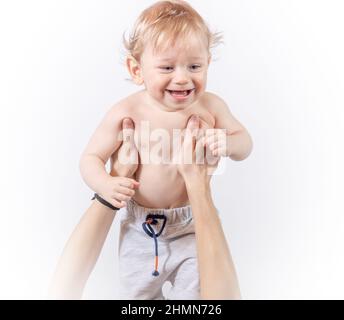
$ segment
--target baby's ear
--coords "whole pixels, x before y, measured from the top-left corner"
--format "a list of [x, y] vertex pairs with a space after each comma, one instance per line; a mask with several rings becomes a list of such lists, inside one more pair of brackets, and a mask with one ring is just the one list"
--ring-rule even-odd
[[134, 82], [138, 85], [142, 85], [143, 83], [143, 81], [141, 67], [140, 63], [132, 56], [130, 55], [128, 55], [126, 60], [126, 64], [129, 72]]

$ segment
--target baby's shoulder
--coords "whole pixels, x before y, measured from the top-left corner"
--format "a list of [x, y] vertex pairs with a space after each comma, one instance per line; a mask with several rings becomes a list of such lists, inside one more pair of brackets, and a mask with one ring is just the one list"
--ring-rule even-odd
[[221, 97], [216, 94], [206, 91], [203, 95], [201, 99], [201, 103], [204, 108], [206, 109], [214, 116], [218, 115], [222, 111], [225, 109], [229, 109], [227, 104]]
[[135, 118], [135, 114], [137, 113], [137, 107], [139, 104], [140, 98], [142, 94], [141, 92], [136, 92], [124, 98], [112, 105], [108, 111], [109, 116], [111, 117], [115, 115], [122, 118], [126, 117]]

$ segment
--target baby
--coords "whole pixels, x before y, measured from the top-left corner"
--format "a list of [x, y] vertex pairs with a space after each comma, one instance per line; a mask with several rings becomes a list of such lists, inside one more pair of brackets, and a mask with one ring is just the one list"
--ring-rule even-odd
[[[210, 32], [202, 17], [185, 1], [160, 1], [143, 11], [139, 17], [129, 38], [125, 43], [128, 53], [126, 64], [133, 81], [138, 85], [144, 85], [144, 89], [131, 95], [115, 104], [107, 113], [94, 133], [82, 155], [80, 162], [80, 171], [85, 182], [100, 197], [108, 203], [118, 208], [127, 207], [121, 222], [119, 246], [120, 280], [120, 299], [163, 299], [162, 286], [167, 279], [173, 284], [166, 299], [199, 299], [199, 283], [195, 237], [191, 209], [183, 179], [178, 173], [176, 165], [173, 161], [169, 162], [164, 151], [174, 155], [175, 131], [185, 129], [189, 118], [193, 115], [198, 116], [202, 127], [206, 132], [205, 147], [216, 157], [224, 156], [236, 160], [245, 159], [251, 152], [252, 142], [247, 130], [233, 116], [224, 101], [216, 95], [206, 91], [207, 73], [211, 58], [210, 49], [218, 43], [219, 36]], [[131, 118], [135, 125], [135, 142], [139, 155], [140, 162], [134, 178], [114, 177], [107, 173], [105, 166], [108, 160], [121, 144], [122, 120], [126, 118]], [[149, 150], [156, 151], [159, 161], [151, 161]], [[155, 256], [154, 271], [152, 276], [152, 259], [154, 255], [152, 238], [155, 246]], [[158, 255], [160, 262], [160, 267], [158, 272]]]

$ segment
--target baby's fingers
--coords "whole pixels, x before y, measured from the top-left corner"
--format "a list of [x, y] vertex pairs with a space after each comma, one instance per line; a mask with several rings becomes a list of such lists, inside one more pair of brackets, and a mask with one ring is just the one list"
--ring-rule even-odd
[[127, 206], [125, 205], [127, 205], [125, 201], [120, 201], [120, 202], [116, 200], [113, 200], [114, 205], [113, 203], [113, 205], [118, 208], [123, 208]]
[[125, 187], [120, 186], [118, 189], [118, 192], [125, 195], [132, 197], [135, 193], [135, 191], [133, 189]]
[[114, 200], [118, 201], [116, 202], [123, 201], [129, 201], [131, 197], [118, 192], [117, 191], [114, 195]]
[[130, 188], [132, 189], [138, 187], [140, 183], [135, 180], [130, 178], [122, 177], [119, 183], [120, 186]]
[[126, 206], [126, 202], [124, 201], [119, 200], [112, 198], [109, 199], [106, 197], [101, 196], [101, 197], [112, 205], [117, 208], [122, 208]]
[[216, 149], [212, 151], [212, 155], [216, 157], [226, 156], [227, 155], [227, 151], [226, 148], [216, 148]]
[[208, 148], [209, 147], [213, 144], [219, 141], [218, 137], [215, 133], [214, 135], [209, 135], [205, 137], [205, 144]]
[[226, 142], [221, 140], [222, 141], [217, 141], [210, 144], [209, 147], [210, 150], [213, 151], [217, 149], [225, 149], [226, 147]]

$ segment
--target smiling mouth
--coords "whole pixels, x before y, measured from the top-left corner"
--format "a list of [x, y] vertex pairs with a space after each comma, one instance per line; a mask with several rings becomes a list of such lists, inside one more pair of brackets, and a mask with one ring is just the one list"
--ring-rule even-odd
[[186, 90], [170, 90], [166, 89], [166, 91], [168, 91], [172, 96], [177, 97], [186, 97], [190, 95], [192, 91], [196, 90], [193, 88], [194, 89]]

